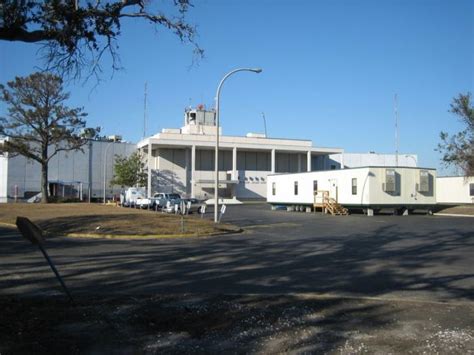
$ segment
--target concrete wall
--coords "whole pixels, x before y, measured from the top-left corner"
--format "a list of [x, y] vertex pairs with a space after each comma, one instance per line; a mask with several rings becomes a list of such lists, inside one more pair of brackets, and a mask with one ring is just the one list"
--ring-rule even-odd
[[[161, 192], [177, 192], [184, 196], [191, 196], [191, 148], [160, 148], [153, 151], [151, 165], [153, 169], [152, 178], [152, 193]], [[271, 152], [246, 150], [237, 150], [237, 162], [238, 184], [233, 184], [223, 189], [220, 195], [227, 196], [235, 194], [237, 198], [250, 199], [260, 199], [266, 197], [266, 176], [271, 173]], [[196, 149], [196, 157], [194, 177], [195, 181], [206, 180], [214, 181], [215, 161], [215, 151], [208, 149]], [[276, 152], [276, 172], [289, 172], [306, 171], [307, 162], [305, 154], [287, 153], [280, 153]], [[219, 154], [219, 160], [220, 180], [230, 180], [231, 176], [227, 173], [232, 170], [232, 151], [223, 149]], [[195, 196], [199, 198], [208, 198], [214, 195], [214, 184], [196, 184], [195, 189]]]
[[[437, 202], [441, 204], [470, 204], [474, 203], [474, 177], [466, 177], [458, 176], [456, 177], [439, 177], [436, 179], [437, 183], [437, 189], [436, 193], [437, 197]], [[473, 192], [471, 195], [471, 191]]]

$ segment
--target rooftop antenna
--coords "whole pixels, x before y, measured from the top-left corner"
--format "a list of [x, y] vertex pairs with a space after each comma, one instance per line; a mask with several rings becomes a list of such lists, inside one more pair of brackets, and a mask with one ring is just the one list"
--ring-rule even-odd
[[399, 122], [398, 111], [398, 97], [397, 93], [395, 93], [394, 98], [394, 102], [395, 122], [395, 138], [396, 152], [395, 150], [396, 165], [398, 168], [399, 162], [399, 125], [398, 120]]
[[264, 130], [266, 139], [267, 137], [267, 130], [266, 121], [265, 114], [266, 113], [262, 112], [262, 116], [264, 124]]
[[147, 138], [146, 137], [147, 125], [147, 82], [145, 82], [144, 89], [144, 109], [143, 128], [143, 139]]

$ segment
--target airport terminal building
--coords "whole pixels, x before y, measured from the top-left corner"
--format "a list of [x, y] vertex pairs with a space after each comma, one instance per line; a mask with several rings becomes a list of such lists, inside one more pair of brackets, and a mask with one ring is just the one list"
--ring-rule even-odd
[[[199, 107], [185, 110], [184, 119], [184, 126], [178, 129], [166, 129], [135, 144], [121, 141], [120, 135], [91, 140], [80, 151], [61, 152], [50, 161], [49, 168], [49, 185], [50, 195], [58, 197], [75, 198], [82, 200], [103, 200], [104, 192], [107, 199], [118, 196], [122, 189], [122, 186], [111, 186], [110, 182], [114, 174], [114, 155], [128, 156], [138, 149], [142, 152], [148, 175], [147, 190], [150, 195], [160, 192], [175, 192], [187, 197], [206, 199], [214, 197], [216, 127], [214, 111]], [[305, 140], [278, 138], [268, 138], [264, 134], [250, 133], [245, 136], [223, 136], [219, 130], [219, 163], [220, 197], [240, 199], [265, 199], [267, 194], [267, 176], [276, 173], [290, 173], [331, 170], [370, 165], [391, 166], [395, 165], [395, 155], [369, 153], [365, 154], [346, 154], [342, 148], [314, 147], [311, 140]], [[40, 193], [40, 164], [21, 156], [14, 157], [0, 151], [0, 202], [15, 200], [25, 200]], [[417, 166], [417, 155], [398, 155], [399, 166]]]
[[[219, 197], [245, 199], [261, 199], [266, 197], [266, 184], [268, 174], [304, 172], [337, 169], [372, 160], [381, 163], [392, 164], [393, 155], [366, 154], [352, 154], [348, 156], [349, 165], [345, 164], [344, 149], [338, 148], [314, 147], [311, 140], [300, 140], [280, 138], [269, 138], [262, 134], [250, 133], [243, 137], [223, 135], [219, 127]], [[137, 146], [146, 159], [148, 168], [148, 183], [147, 190], [151, 192], [176, 192], [186, 196], [204, 199], [212, 198], [214, 194], [216, 128], [214, 111], [199, 108], [185, 110], [183, 127], [179, 129], [164, 129], [159, 133], [140, 141]], [[399, 163], [416, 167], [416, 156], [408, 155]]]

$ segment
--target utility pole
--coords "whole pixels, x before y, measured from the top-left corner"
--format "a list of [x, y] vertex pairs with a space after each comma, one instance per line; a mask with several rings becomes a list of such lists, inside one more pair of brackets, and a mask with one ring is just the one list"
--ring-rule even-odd
[[144, 112], [143, 131], [143, 139], [147, 138], [146, 137], [147, 125], [147, 82], [145, 82], [144, 91]]
[[394, 98], [394, 102], [395, 120], [395, 141], [396, 149], [395, 153], [396, 157], [396, 165], [398, 168], [399, 162], [398, 156], [399, 154], [399, 125], [398, 120], [399, 122], [398, 111], [398, 96], [395, 92]]
[[264, 124], [264, 131], [266, 139], [268, 136], [267, 137], [267, 132], [266, 119], [265, 114], [266, 113], [262, 112], [262, 116]]

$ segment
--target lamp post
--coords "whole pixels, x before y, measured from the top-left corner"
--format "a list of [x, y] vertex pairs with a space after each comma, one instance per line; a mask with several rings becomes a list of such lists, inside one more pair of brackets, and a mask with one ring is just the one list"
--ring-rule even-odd
[[103, 170], [103, 204], [106, 204], [106, 172], [107, 154], [108, 150], [113, 144], [113, 142], [110, 142], [105, 149], [104, 154], [104, 158], [103, 156], [104, 161]]
[[218, 224], [219, 194], [218, 196], [219, 180], [219, 106], [220, 94], [221, 88], [226, 79], [233, 74], [237, 72], [243, 71], [247, 71], [257, 73], [261, 73], [263, 69], [259, 68], [239, 68], [229, 72], [223, 77], [218, 86], [216, 96], [216, 135], [215, 158], [215, 192], [214, 197], [215, 201], [214, 208], [214, 222]]

